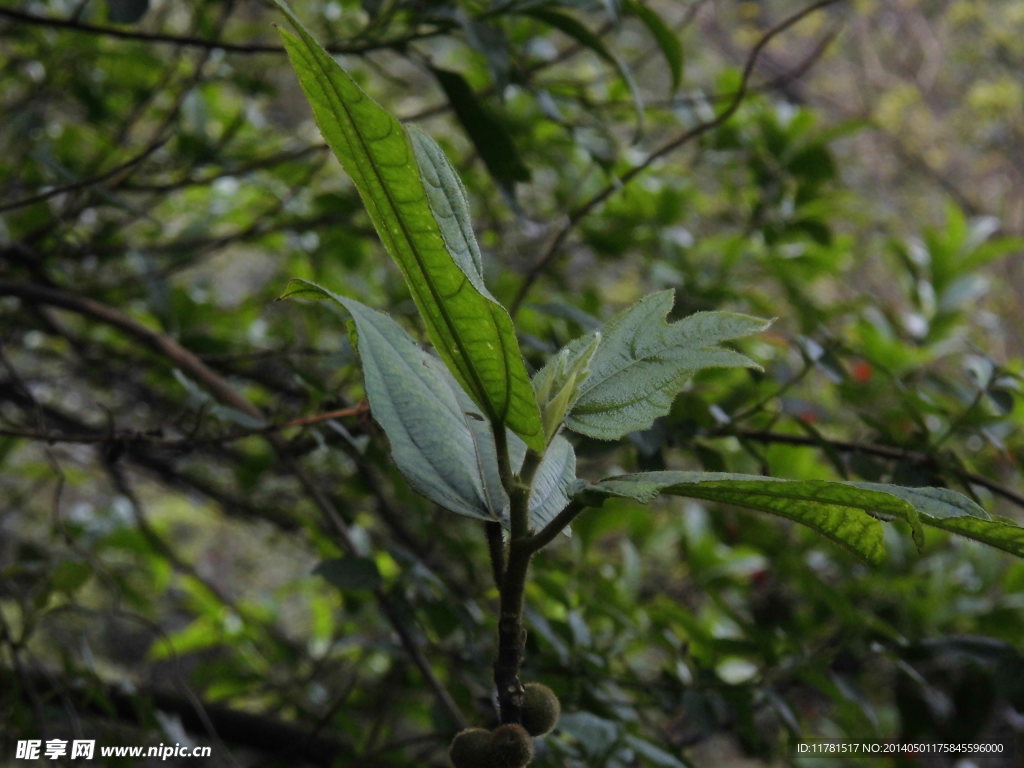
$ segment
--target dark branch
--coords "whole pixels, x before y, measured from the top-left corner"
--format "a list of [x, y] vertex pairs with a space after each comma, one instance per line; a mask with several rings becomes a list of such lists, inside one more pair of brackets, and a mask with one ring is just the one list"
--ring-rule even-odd
[[[74, 20], [40, 16], [13, 9], [0, 8], [0, 18], [9, 18], [22, 23], [120, 39], [149, 43], [169, 44], [206, 50], [221, 50], [241, 55], [262, 54], [285, 54], [283, 46], [265, 43], [242, 43], [188, 36], [159, 33], [150, 33], [110, 26], [98, 25]], [[388, 40], [358, 43], [335, 43], [325, 46], [328, 52], [342, 54], [359, 54], [389, 48], [400, 48], [409, 43], [447, 32], [451, 27], [443, 25], [434, 29], [411, 33]]]

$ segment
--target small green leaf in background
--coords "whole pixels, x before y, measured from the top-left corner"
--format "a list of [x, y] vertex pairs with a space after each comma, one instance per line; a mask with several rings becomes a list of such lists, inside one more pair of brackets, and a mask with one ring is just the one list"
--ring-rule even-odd
[[679, 37], [658, 14], [649, 7], [641, 0], [627, 0], [625, 7], [628, 13], [635, 16], [645, 25], [657, 44], [668, 66], [671, 79], [671, 90], [674, 94], [678, 89], [681, 81], [683, 70], [683, 56], [682, 47]]
[[149, 0], [107, 0], [107, 20], [112, 23], [127, 24], [133, 24], [139, 21], [146, 13], [149, 10], [150, 4]]
[[60, 560], [52, 571], [50, 579], [53, 589], [70, 595], [74, 593], [88, 581], [92, 574], [92, 568], [89, 563], [78, 560]]
[[441, 86], [459, 122], [472, 142], [488, 171], [509, 199], [515, 199], [515, 183], [529, 181], [530, 171], [523, 161], [512, 137], [502, 121], [483, 105], [464, 78], [457, 72], [433, 68], [433, 73]]
[[355, 557], [343, 557], [322, 561], [313, 569], [313, 573], [322, 577], [333, 586], [342, 591], [355, 590], [371, 590], [377, 587], [381, 581], [381, 576], [374, 560], [369, 558]]
[[[578, 388], [575, 399], [570, 405], [567, 426], [574, 431], [599, 439], [616, 440], [629, 432], [649, 428], [656, 417], [667, 414], [676, 395], [684, 383], [700, 370], [715, 367], [758, 367], [753, 361], [738, 352], [719, 346], [720, 342], [744, 337], [767, 329], [771, 321], [733, 313], [711, 312], [697, 313], [669, 325], [666, 318], [673, 305], [673, 292], [669, 290], [650, 295], [610, 320], [601, 330], [601, 341], [590, 361], [589, 374]], [[568, 354], [573, 357], [592, 343], [593, 333], [579, 338], [567, 345]]]
[[[356, 185], [377, 232], [387, 250], [401, 270], [435, 348], [464, 389], [483, 410], [489, 420], [505, 424], [535, 450], [544, 449], [540, 415], [511, 320], [505, 308], [481, 290], [482, 282], [449, 252], [445, 235], [450, 229], [438, 221], [449, 213], [435, 211], [424, 187], [420, 157], [402, 123], [366, 95], [342, 67], [314, 39], [283, 1], [275, 0], [298, 34], [281, 30], [284, 43], [322, 134]], [[447, 199], [465, 198], [463, 189], [442, 189]]]
[[636, 130], [637, 136], [643, 132], [644, 110], [642, 99], [638, 89], [627, 66], [605, 45], [601, 38], [572, 16], [544, 8], [531, 8], [523, 13], [558, 30], [581, 45], [591, 50], [607, 62], [612, 65], [628, 88], [633, 99], [637, 126]]

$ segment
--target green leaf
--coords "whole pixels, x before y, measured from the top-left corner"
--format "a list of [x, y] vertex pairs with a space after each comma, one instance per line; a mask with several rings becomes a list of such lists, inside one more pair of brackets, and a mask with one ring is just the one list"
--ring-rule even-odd
[[601, 342], [601, 333], [597, 332], [588, 337], [590, 343], [573, 348], [566, 347], [553, 357], [548, 362], [534, 377], [533, 382], [537, 400], [541, 409], [546, 441], [550, 441], [562, 425], [571, 403], [576, 401], [580, 387], [589, 375], [589, 365]]
[[514, 183], [529, 181], [530, 174], [517, 149], [514, 140], [502, 121], [485, 108], [464, 78], [457, 72], [433, 68], [433, 73], [442, 87], [456, 117], [475, 147], [488, 171], [502, 189], [511, 197], [514, 192]]
[[283, 298], [300, 295], [331, 299], [348, 311], [355, 321], [357, 338], [356, 345], [363, 367], [366, 391], [372, 414], [389, 438], [393, 460], [413, 488], [432, 501], [453, 512], [486, 520], [497, 520], [507, 515], [508, 498], [500, 490], [494, 444], [484, 417], [458, 386], [441, 361], [425, 352], [391, 318], [358, 302], [303, 280], [292, 280]]
[[333, 586], [342, 591], [375, 589], [381, 583], [381, 576], [374, 560], [369, 558], [359, 557], [344, 557], [322, 561], [313, 569], [313, 573], [322, 577]]
[[54, 589], [69, 594], [73, 594], [88, 581], [92, 574], [92, 567], [88, 562], [76, 560], [61, 560], [54, 568], [51, 575], [51, 584]]
[[572, 16], [544, 8], [534, 8], [525, 11], [525, 14], [557, 29], [583, 46], [589, 49], [613, 66], [628, 88], [633, 99], [637, 124], [637, 134], [642, 133], [643, 125], [643, 103], [638, 89], [628, 68], [604, 43], [601, 38]]
[[576, 460], [572, 445], [563, 437], [559, 435], [554, 438], [549, 446], [533, 480], [529, 504], [531, 525], [534, 530], [540, 530], [549, 522], [569, 503], [576, 477]]
[[[749, 358], [735, 351], [719, 346], [720, 342], [747, 336], [765, 330], [772, 322], [740, 314], [713, 312], [698, 313], [671, 324], [665, 320], [673, 305], [673, 292], [669, 290], [650, 295], [606, 323], [601, 330], [601, 342], [590, 361], [588, 377], [579, 386], [569, 410], [568, 427], [596, 439], [615, 440], [630, 432], [649, 428], [656, 417], [667, 414], [676, 395], [684, 383], [700, 370], [715, 367], [758, 367]], [[592, 343], [595, 334], [588, 334], [567, 344], [568, 355], [574, 358]]]
[[[501, 483], [494, 438], [488, 421], [439, 360], [423, 351], [393, 319], [348, 297], [341, 296], [311, 282], [295, 279], [281, 298], [300, 296], [332, 300], [349, 312], [356, 324], [356, 346], [363, 366], [366, 391], [373, 416], [389, 438], [393, 461], [415, 490], [446, 509], [467, 516], [509, 524], [509, 498]], [[575, 454], [570, 443], [557, 435], [548, 447], [534, 478], [529, 509], [533, 528], [541, 528], [568, 504], [570, 491], [575, 480]], [[524, 442], [509, 431], [508, 438], [511, 466], [515, 472], [522, 466], [527, 448]]]
[[899, 519], [909, 524], [919, 548], [922, 540], [921, 525], [927, 525], [964, 535], [1024, 558], [1024, 529], [1007, 520], [993, 518], [982, 508], [961, 494], [942, 488], [912, 488], [876, 483], [848, 483], [814, 480], [790, 480], [742, 474], [664, 471], [619, 476], [606, 479], [584, 488], [580, 493], [599, 504], [602, 497], [615, 496], [631, 498], [646, 503], [661, 493], [720, 502], [776, 514], [808, 526], [873, 563], [879, 562], [884, 554], [881, 521]]
[[921, 523], [976, 540], [1020, 557], [1024, 557], [1024, 529], [1011, 520], [992, 516], [981, 507], [963, 495], [948, 489], [928, 487], [913, 488], [867, 483], [855, 483], [859, 486], [880, 490], [903, 498], [914, 505], [921, 515]]
[[669, 68], [673, 94], [677, 91], [681, 81], [683, 69], [683, 56], [682, 47], [679, 37], [665, 22], [660, 16], [640, 0], [628, 0], [626, 7], [627, 12], [635, 16], [645, 25], [657, 44]]
[[[446, 216], [432, 208], [421, 174], [422, 169], [410, 136], [398, 120], [366, 95], [342, 67], [314, 39], [282, 0], [275, 0], [295, 29], [296, 35], [281, 29], [283, 41], [321, 132], [357, 188], [383, 244], [401, 270], [435, 348], [465, 390], [490, 420], [505, 424], [535, 450], [543, 450], [541, 419], [508, 311], [481, 289], [482, 279], [470, 272], [449, 252], [438, 216]], [[465, 195], [461, 187], [443, 190], [450, 200]]]
[[603, 480], [584, 489], [583, 493], [628, 497], [646, 503], [660, 493], [720, 502], [775, 514], [805, 525], [852, 551], [868, 562], [879, 563], [884, 555], [883, 529], [878, 517], [903, 519], [915, 525], [917, 514], [912, 505], [892, 495], [840, 483], [815, 480], [787, 480], [743, 474], [664, 471], [620, 476]]

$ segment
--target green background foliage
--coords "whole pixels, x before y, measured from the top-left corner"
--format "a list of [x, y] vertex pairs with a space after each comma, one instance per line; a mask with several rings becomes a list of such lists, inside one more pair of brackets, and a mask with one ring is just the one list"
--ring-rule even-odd
[[[326, 151], [273, 26], [282, 16], [262, 2], [33, 1], [0, 7], [0, 467], [0, 764], [12, 763], [16, 738], [95, 738], [99, 744], [212, 743], [214, 765], [443, 766], [450, 736], [465, 723], [491, 726], [496, 595], [480, 521], [448, 514], [412, 490], [366, 406], [362, 372], [343, 317], [327, 303], [273, 302], [296, 276], [385, 310], [413, 339], [428, 341], [401, 275], [388, 260], [352, 183]], [[494, 298], [512, 310], [529, 370], [650, 292], [674, 289], [669, 321], [711, 309], [779, 319], [740, 347], [764, 368], [699, 372], [662, 418], [618, 444], [572, 435], [578, 475], [592, 480], [639, 471], [764, 473], [805, 484], [832, 479], [947, 487], [972, 497], [992, 514], [1022, 520], [1021, 292], [1020, 63], [1024, 3], [829, 2], [782, 29], [808, 3], [295, 0], [294, 10], [378, 102], [438, 140], [466, 184], [483, 274]], [[537, 766], [812, 765], [789, 757], [796, 738], [1019, 740], [1024, 702], [1024, 563], [926, 526], [920, 555], [904, 522], [883, 527], [886, 556], [873, 567], [807, 530], [714, 500], [666, 498], [652, 507], [613, 497], [537, 557], [528, 589], [526, 680], [543, 680], [562, 699], [560, 727], [538, 743]]]

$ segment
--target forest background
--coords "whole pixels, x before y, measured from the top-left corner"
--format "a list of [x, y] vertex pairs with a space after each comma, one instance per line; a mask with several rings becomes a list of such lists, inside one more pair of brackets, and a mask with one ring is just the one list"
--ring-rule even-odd
[[[291, 277], [307, 278], [386, 310], [412, 330], [417, 320], [404, 283], [383, 253], [352, 185], [323, 145], [273, 27], [281, 14], [257, 1], [37, 0], [0, 6], [0, 728], [0, 765], [15, 764], [16, 739], [87, 738], [102, 744], [214, 744], [212, 765], [442, 766], [454, 730], [494, 719], [490, 690], [495, 592], [480, 524], [439, 509], [413, 493], [389, 460], [388, 441], [370, 417], [344, 321], [322, 305], [275, 301]], [[294, 0], [293, 9], [378, 101], [440, 141], [468, 187], [491, 291], [514, 311], [526, 360], [536, 368], [554, 350], [649, 292], [675, 288], [675, 315], [725, 309], [778, 318], [770, 331], [741, 345], [765, 369], [702, 372], [666, 416], [622, 446], [574, 437], [581, 476], [668, 467], [946, 486], [970, 495], [995, 515], [1024, 519], [1021, 375], [1024, 278], [1024, 2], [748, 2], [589, 0]], [[540, 743], [538, 766], [784, 766], [798, 738], [1019, 740], [1024, 726], [1024, 563], [971, 542], [930, 534], [919, 554], [904, 531], [890, 531], [887, 561], [873, 568], [799, 527], [732, 508], [675, 499], [649, 509], [624, 500], [585, 513], [565, 538], [538, 557], [528, 592], [527, 671], [559, 692], [565, 713], [558, 731]], [[340, 519], [373, 556], [345, 556], [331, 518]]]

